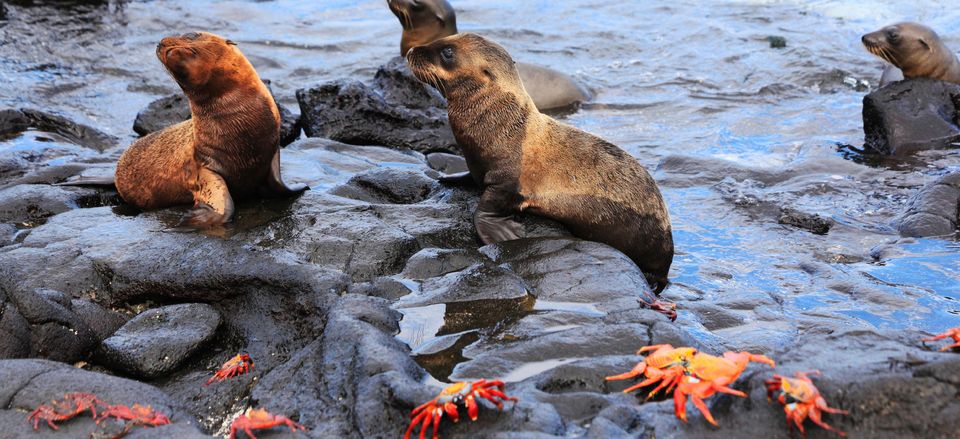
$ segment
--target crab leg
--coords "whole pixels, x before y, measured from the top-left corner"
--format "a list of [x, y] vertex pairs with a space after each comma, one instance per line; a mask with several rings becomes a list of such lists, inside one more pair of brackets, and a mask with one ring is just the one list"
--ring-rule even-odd
[[430, 412], [422, 412], [413, 416], [410, 424], [404, 435], [404, 439], [409, 439], [410, 435], [414, 429], [421, 420], [426, 416], [424, 415], [429, 415]]
[[827, 430], [832, 431], [842, 437], [846, 437], [846, 433], [839, 430], [822, 421], [820, 413], [816, 410], [811, 410], [809, 416], [809, 417], [814, 423]]
[[717, 422], [714, 419], [703, 400], [695, 394], [691, 395], [691, 399], [695, 405], [704, 416], [708, 422], [715, 426], [719, 426]]

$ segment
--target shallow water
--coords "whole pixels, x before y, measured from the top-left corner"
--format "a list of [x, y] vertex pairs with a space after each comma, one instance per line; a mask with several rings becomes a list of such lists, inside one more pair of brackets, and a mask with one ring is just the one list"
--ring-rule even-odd
[[[455, 0], [461, 30], [481, 33], [502, 43], [521, 61], [547, 65], [569, 73], [596, 93], [596, 99], [565, 120], [620, 145], [656, 172], [670, 208], [678, 251], [667, 296], [717, 302], [737, 297], [777, 297], [789, 319], [830, 316], [881, 327], [937, 332], [960, 324], [960, 248], [955, 240], [924, 239], [900, 241], [892, 224], [916, 189], [945, 172], [960, 170], [959, 152], [930, 152], [906, 159], [875, 162], [836, 145], [862, 145], [861, 105], [864, 84], [876, 86], [883, 64], [860, 47], [859, 35], [896, 21], [922, 21], [941, 31], [947, 45], [960, 50], [960, 35], [946, 32], [960, 27], [960, 9], [949, 1], [643, 1], [575, 0], [557, 1]], [[6, 5], [8, 18], [0, 27], [0, 105], [56, 111], [129, 141], [135, 137], [131, 125], [137, 112], [154, 99], [177, 90], [152, 53], [162, 35], [207, 29], [236, 40], [263, 76], [270, 79], [281, 101], [296, 110], [294, 91], [312, 84], [345, 77], [368, 80], [379, 66], [398, 53], [400, 27], [382, 0], [270, 1], [173, 1], [113, 2], [67, 7]], [[837, 223], [827, 236], [819, 236], [778, 224], [768, 210], [789, 207], [831, 218]], [[415, 348], [438, 334], [441, 324], [421, 325], [445, 311], [408, 312], [401, 337]], [[36, 138], [0, 139], [0, 153], [7, 155], [11, 148], [45, 148]], [[577, 305], [540, 303], [535, 310], [569, 310]], [[786, 37], [786, 49], [772, 49], [768, 36]], [[681, 321], [704, 333], [686, 311], [681, 311]], [[892, 245], [880, 260], [871, 257], [872, 250]], [[581, 312], [599, 312], [585, 304]], [[731, 162], [738, 172], [724, 172]], [[543, 364], [524, 366], [539, 371]]]

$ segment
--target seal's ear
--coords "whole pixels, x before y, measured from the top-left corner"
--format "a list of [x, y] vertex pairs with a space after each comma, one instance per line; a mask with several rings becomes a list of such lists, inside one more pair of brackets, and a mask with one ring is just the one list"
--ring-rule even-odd
[[483, 71], [484, 75], [488, 77], [488, 79], [492, 81], [496, 81], [496, 77], [495, 76], [491, 71], [490, 69], [486, 68], [484, 68]]
[[230, 45], [237, 46], [237, 43], [231, 40], [227, 40], [224, 42], [228, 45]]
[[918, 40], [921, 45], [929, 51], [932, 50], [931, 48], [925, 40], [921, 39]]

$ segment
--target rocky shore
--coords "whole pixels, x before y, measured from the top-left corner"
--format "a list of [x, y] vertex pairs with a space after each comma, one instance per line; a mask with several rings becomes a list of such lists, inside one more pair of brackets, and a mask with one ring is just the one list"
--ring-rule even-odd
[[[446, 381], [501, 377], [519, 402], [505, 411], [483, 410], [478, 422], [443, 423], [443, 437], [789, 437], [780, 405], [768, 402], [763, 382], [774, 373], [765, 366], [751, 366], [736, 386], [750, 397], [717, 396], [707, 401], [722, 428], [710, 427], [694, 409], [687, 425], [673, 417], [673, 402], [620, 393], [630, 382], [605, 382], [602, 377], [627, 371], [640, 360], [635, 349], [650, 344], [690, 345], [708, 352], [747, 350], [775, 358], [780, 375], [816, 369], [824, 373], [816, 382], [831, 404], [850, 411], [850, 417], [831, 416], [828, 421], [856, 438], [954, 437], [960, 426], [960, 354], [936, 352], [920, 342], [924, 332], [881, 328], [835, 313], [810, 311], [804, 297], [829, 290], [829, 302], [881, 316], [925, 304], [920, 294], [895, 296], [862, 286], [857, 275], [815, 257], [800, 257], [788, 269], [796, 275], [795, 289], [766, 293], [751, 289], [719, 297], [677, 282], [662, 297], [680, 305], [680, 318], [674, 323], [641, 305], [650, 292], [641, 273], [626, 256], [604, 245], [575, 239], [557, 223], [525, 217], [529, 239], [481, 247], [470, 220], [479, 195], [477, 189], [442, 186], [436, 179], [440, 173], [464, 169], [446, 130], [442, 98], [414, 82], [396, 61], [381, 69], [373, 84], [343, 81], [298, 91], [306, 135], [282, 150], [283, 173], [287, 182], [308, 184], [313, 188], [297, 199], [241, 202], [231, 225], [199, 234], [171, 230], [186, 207], [143, 213], [129, 210], [110, 189], [56, 185], [64, 181], [108, 176], [122, 146], [97, 131], [45, 113], [14, 109], [0, 112], [0, 131], [18, 136], [30, 128], [61, 135], [42, 155], [4, 157], [0, 177], [0, 437], [86, 437], [101, 430], [89, 417], [66, 422], [58, 433], [43, 427], [35, 434], [25, 418], [37, 405], [73, 391], [91, 392], [120, 404], [148, 404], [172, 418], [172, 425], [135, 431], [134, 438], [224, 436], [232, 420], [249, 407], [264, 408], [308, 426], [307, 437], [401, 437], [412, 408], [434, 397]], [[670, 156], [661, 163], [657, 179], [670, 188], [713, 186], [732, 207], [769, 223], [819, 235], [849, 233], [845, 227], [794, 207], [765, 189], [789, 181], [802, 188], [804, 176], [820, 170], [798, 167], [769, 172], [695, 157]], [[956, 227], [956, 207], [943, 209], [943, 200], [959, 198], [955, 173], [921, 192], [903, 215], [907, 225], [929, 214]], [[204, 388], [214, 369], [238, 352], [250, 353], [256, 364], [249, 374]], [[702, 266], [699, 273], [725, 283], [736, 277], [736, 267]], [[873, 172], [838, 158], [831, 165], [867, 179]], [[696, 257], [695, 250], [682, 248], [678, 258]], [[287, 437], [279, 428], [259, 437]], [[858, 260], [884, 257], [863, 252]], [[830, 435], [813, 429], [811, 438]]]

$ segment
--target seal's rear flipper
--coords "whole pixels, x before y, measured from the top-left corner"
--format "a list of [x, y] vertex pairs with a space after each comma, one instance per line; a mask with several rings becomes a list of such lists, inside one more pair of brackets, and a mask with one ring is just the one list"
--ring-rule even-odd
[[309, 186], [302, 184], [287, 186], [283, 181], [281, 177], [280, 164], [280, 154], [278, 150], [273, 157], [271, 165], [271, 172], [267, 179], [267, 183], [261, 195], [265, 197], [284, 197], [298, 195], [309, 189]]
[[116, 188], [115, 182], [115, 178], [111, 177], [94, 178], [81, 178], [74, 180], [61, 182], [53, 185], [58, 186], [68, 186], [91, 187], [103, 187]]

